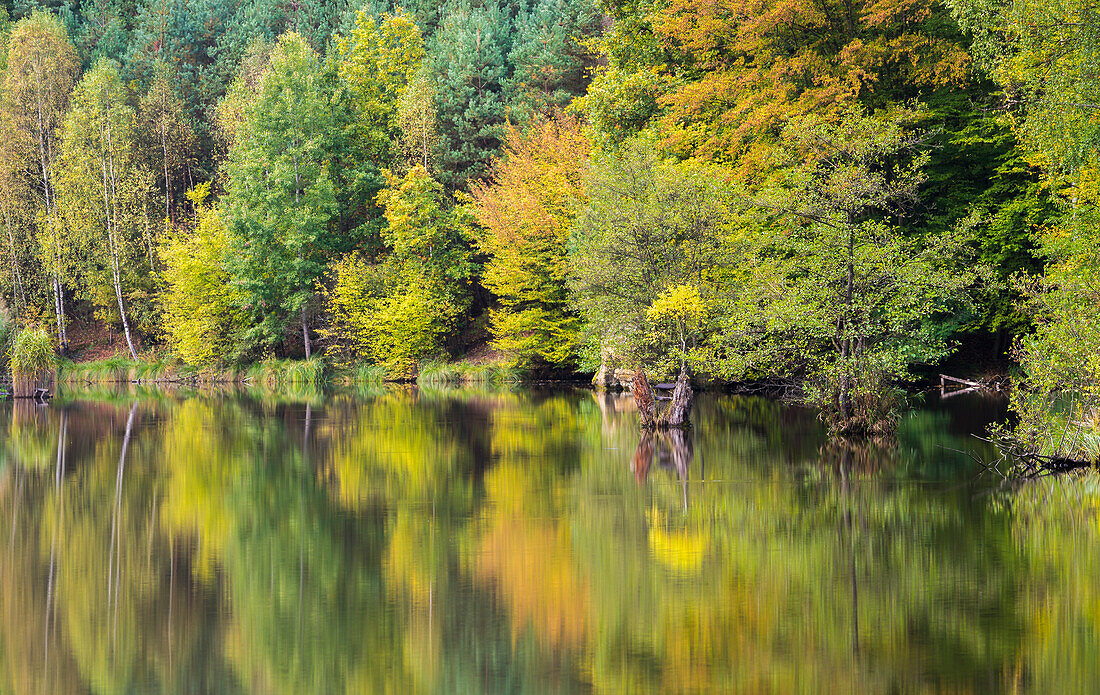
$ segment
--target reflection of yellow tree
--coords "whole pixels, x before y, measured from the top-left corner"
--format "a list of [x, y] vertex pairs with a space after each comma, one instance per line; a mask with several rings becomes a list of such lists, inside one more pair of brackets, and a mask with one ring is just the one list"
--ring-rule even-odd
[[570, 470], [576, 460], [578, 399], [559, 395], [536, 402], [520, 400], [516, 395], [511, 403], [493, 409], [491, 445], [496, 464], [484, 477], [485, 501], [476, 529], [476, 558], [470, 558], [474, 574], [494, 589], [509, 608], [514, 641], [526, 630], [530, 630], [545, 648], [581, 647], [585, 638], [589, 608], [588, 588], [582, 576], [578, 575], [573, 561], [571, 531], [561, 514], [566, 479], [561, 472]]
[[337, 507], [306, 457], [301, 438], [290, 435], [281, 418], [254, 414], [245, 403], [230, 401], [184, 403], [167, 426], [164, 451], [169, 458], [180, 447], [202, 446], [202, 457], [179, 457], [172, 465], [164, 516], [177, 528], [193, 538], [198, 556], [232, 607], [224, 635], [225, 655], [240, 680], [272, 693], [324, 692], [328, 693], [407, 692], [410, 678], [394, 652], [400, 643], [397, 617], [381, 609], [385, 598], [381, 577], [383, 528], [367, 520], [349, 517]]
[[1100, 587], [1097, 582], [1100, 568], [1100, 478], [1091, 473], [1026, 484], [1008, 500], [1014, 507], [1013, 541], [1026, 556], [1033, 570], [1032, 578], [1019, 600], [1026, 620], [1028, 638], [1011, 671], [1022, 692], [1093, 693], [1100, 678]]
[[468, 499], [470, 457], [459, 439], [458, 427], [447, 421], [446, 412], [428, 403], [421, 403], [408, 392], [392, 392], [372, 400], [368, 404], [340, 409], [326, 420], [322, 434], [329, 442], [325, 471], [331, 479], [334, 495], [344, 507], [355, 509], [386, 501], [445, 499]]
[[26, 399], [16, 399], [12, 404], [9, 432], [7, 440], [7, 452], [14, 464], [29, 469], [41, 470], [52, 469], [56, 463], [57, 446], [60, 434], [59, 415], [55, 410], [37, 406], [33, 401]]
[[[968, 505], [968, 493], [947, 499], [912, 485], [893, 486], [897, 458], [886, 456], [895, 468], [860, 476], [842, 456], [821, 460], [817, 440], [784, 442], [782, 420], [792, 414], [756, 405], [751, 398], [702, 402], [696, 416], [697, 462], [688, 474], [697, 482], [706, 461], [706, 478], [733, 484], [690, 484], [686, 512], [676, 471], [651, 473], [645, 486], [638, 486], [629, 468], [631, 447], [617, 457], [609, 456], [600, 437], [585, 444], [567, 512], [573, 528], [573, 562], [590, 587], [592, 611], [586, 634], [592, 686], [599, 692], [932, 692], [947, 684], [958, 690], [978, 689], [1002, 668], [1013, 649], [1013, 607], [996, 563], [984, 566], [991, 574], [976, 576], [972, 558], [984, 553], [997, 528], [959, 513]], [[992, 624], [987, 616], [1005, 616]]]

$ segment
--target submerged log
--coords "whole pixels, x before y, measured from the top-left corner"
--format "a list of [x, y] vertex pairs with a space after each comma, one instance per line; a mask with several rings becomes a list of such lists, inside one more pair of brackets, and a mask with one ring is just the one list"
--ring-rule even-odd
[[658, 423], [659, 427], [684, 427], [688, 425], [693, 397], [693, 391], [690, 385], [690, 380], [686, 367], [682, 367], [673, 393], [671, 406], [661, 415]]
[[638, 369], [634, 374], [632, 393], [640, 415], [642, 428], [646, 430], [656, 429], [657, 424], [657, 411], [654, 396], [647, 377], [643, 369]]

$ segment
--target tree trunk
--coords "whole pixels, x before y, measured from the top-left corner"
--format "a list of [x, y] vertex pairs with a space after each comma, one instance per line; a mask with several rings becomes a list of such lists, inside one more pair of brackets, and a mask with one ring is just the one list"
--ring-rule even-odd
[[682, 366], [672, 397], [672, 402], [668, 410], [661, 415], [658, 425], [662, 427], [668, 427], [681, 428], [689, 425], [690, 414], [693, 398], [693, 391], [690, 385], [690, 380], [686, 366]]
[[14, 237], [11, 227], [10, 213], [5, 206], [5, 213], [4, 211], [6, 229], [9, 240], [13, 281], [13, 303], [16, 315], [19, 316], [20, 298], [22, 298], [23, 307], [26, 305], [26, 300], [19, 268], [16, 246], [14, 241]]
[[105, 205], [105, 222], [107, 229], [109, 247], [112, 263], [113, 282], [121, 319], [127, 344], [132, 358], [136, 361], [138, 357], [132, 338], [122, 295], [119, 256], [119, 246], [117, 242], [118, 222], [117, 224], [118, 194], [117, 173], [115, 169], [113, 145], [110, 123], [111, 115], [111, 96], [109, 90], [105, 90], [106, 102], [105, 127], [107, 158], [102, 161]]
[[305, 353], [305, 355], [307, 360], [311, 358], [311, 344], [306, 317], [306, 306], [304, 303], [301, 310], [301, 323]]
[[632, 393], [640, 415], [642, 428], [646, 430], [654, 430], [657, 425], [657, 414], [656, 405], [652, 390], [644, 370], [639, 368], [634, 375]]
[[55, 271], [53, 279], [53, 290], [59, 350], [63, 355], [67, 347], [67, 338], [65, 329], [64, 318], [63, 290], [57, 273]]

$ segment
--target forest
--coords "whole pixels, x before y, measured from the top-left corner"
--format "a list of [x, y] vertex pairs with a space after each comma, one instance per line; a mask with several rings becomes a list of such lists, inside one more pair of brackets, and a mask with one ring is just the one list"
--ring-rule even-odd
[[1084, 422], [1093, 433], [1100, 413], [1100, 318], [1096, 317], [1100, 104], [1100, 13], [1091, 3], [1032, 0], [475, 0], [388, 2], [234, 0], [18, 0], [4, 5], [0, 59], [0, 284], [9, 334], [37, 332], [70, 356], [69, 330], [95, 324], [119, 333], [132, 360], [163, 354], [199, 368], [216, 369], [273, 358], [319, 360], [331, 365], [378, 365], [389, 378], [413, 377], [427, 360], [456, 359], [487, 345], [510, 367], [536, 374], [588, 374], [616, 364], [670, 375], [683, 366], [710, 380], [797, 379], [834, 431], [887, 429], [897, 410], [897, 385], [952, 356], [1012, 358], [1019, 385], [1013, 396], [1023, 439], [1039, 442], [1058, 424]]

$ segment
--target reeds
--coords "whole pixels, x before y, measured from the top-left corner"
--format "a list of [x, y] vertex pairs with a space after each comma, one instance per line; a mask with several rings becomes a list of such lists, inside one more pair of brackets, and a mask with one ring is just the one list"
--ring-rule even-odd
[[477, 384], [486, 384], [499, 386], [517, 384], [522, 380], [522, 373], [516, 368], [500, 363], [473, 363], [465, 361], [452, 363], [429, 362], [421, 364], [417, 378], [418, 385], [436, 387]]
[[261, 383], [269, 387], [296, 386], [306, 385], [317, 386], [324, 384], [327, 373], [327, 365], [321, 358], [313, 358], [308, 360], [266, 360], [255, 364], [247, 369], [247, 378], [254, 383]]
[[13, 384], [13, 396], [31, 396], [36, 388], [53, 390], [58, 361], [51, 334], [44, 327], [32, 326], [19, 331], [16, 335], [8, 352]]

